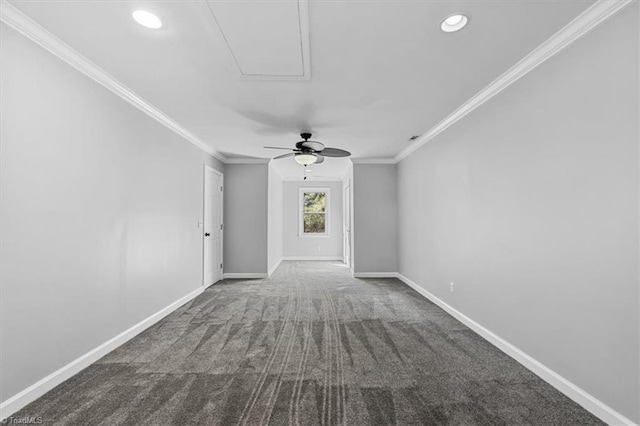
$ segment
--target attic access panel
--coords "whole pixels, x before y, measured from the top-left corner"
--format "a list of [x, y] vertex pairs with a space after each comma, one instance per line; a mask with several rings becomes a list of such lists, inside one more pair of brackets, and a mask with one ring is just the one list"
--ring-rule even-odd
[[210, 10], [240, 74], [242, 79], [268, 80], [272, 79], [291, 80], [306, 80], [310, 78], [309, 54], [308, 5], [307, 0], [285, 0], [273, 1], [265, 0], [243, 1], [225, 1], [207, 0]]

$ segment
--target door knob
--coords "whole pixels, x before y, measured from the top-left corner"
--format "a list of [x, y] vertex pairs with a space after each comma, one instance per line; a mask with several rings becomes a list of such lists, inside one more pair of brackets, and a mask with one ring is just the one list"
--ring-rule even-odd
[[204, 234], [205, 236], [206, 237], [210, 236], [210, 233], [206, 233]]

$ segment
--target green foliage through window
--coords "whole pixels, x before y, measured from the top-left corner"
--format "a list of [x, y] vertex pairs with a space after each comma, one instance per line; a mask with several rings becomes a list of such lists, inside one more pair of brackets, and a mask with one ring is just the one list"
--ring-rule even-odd
[[326, 192], [305, 192], [303, 199], [303, 233], [326, 233]]

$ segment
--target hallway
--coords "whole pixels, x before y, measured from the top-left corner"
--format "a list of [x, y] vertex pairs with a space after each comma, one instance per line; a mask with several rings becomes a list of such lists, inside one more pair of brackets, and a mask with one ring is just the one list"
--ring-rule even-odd
[[376, 425], [399, 424], [536, 424], [602, 424], [596, 418], [411, 289], [395, 279], [353, 279], [345, 266], [334, 262], [302, 262], [284, 261], [271, 279], [246, 281], [228, 280], [220, 282], [149, 329], [20, 411], [14, 416], [41, 416], [45, 424], [250, 424], [323, 424]]

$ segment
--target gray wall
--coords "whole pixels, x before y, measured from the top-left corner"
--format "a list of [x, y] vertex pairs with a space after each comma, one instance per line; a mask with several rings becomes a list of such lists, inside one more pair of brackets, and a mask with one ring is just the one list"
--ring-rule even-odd
[[[331, 257], [342, 258], [343, 234], [342, 182], [296, 181], [284, 181], [284, 200], [283, 251], [285, 257]], [[299, 188], [314, 188], [316, 187], [330, 187], [329, 214], [329, 237], [299, 237]]]
[[354, 222], [353, 226], [354, 252], [354, 272], [397, 272], [397, 211], [396, 164], [353, 164], [353, 208]]
[[197, 226], [203, 211], [203, 164], [222, 170], [222, 165], [180, 137], [36, 45], [2, 24], [0, 41], [2, 54], [1, 101], [1, 264], [0, 333], [2, 337], [0, 359], [2, 375], [0, 393], [5, 400], [196, 289], [202, 286], [202, 232]]
[[267, 273], [268, 199], [268, 164], [227, 164], [225, 171], [224, 211], [224, 273]]
[[[638, 205], [638, 4], [630, 6], [551, 59], [398, 164], [399, 222], [399, 271], [419, 285], [631, 419], [639, 421]], [[455, 283], [455, 293], [448, 292], [450, 281]]]
[[282, 259], [283, 253], [283, 180], [274, 168], [272, 164], [269, 165], [268, 186], [268, 271]]

